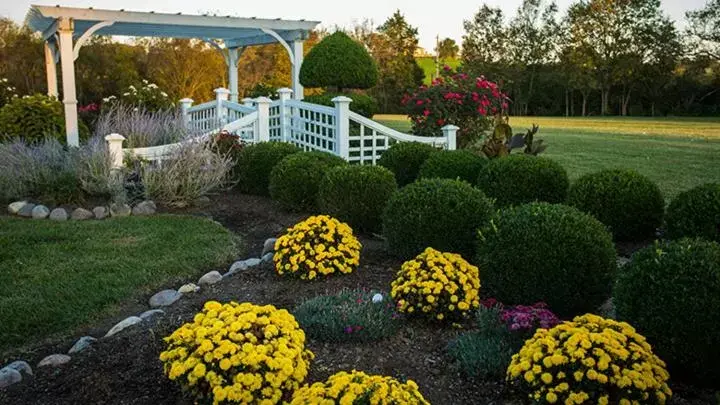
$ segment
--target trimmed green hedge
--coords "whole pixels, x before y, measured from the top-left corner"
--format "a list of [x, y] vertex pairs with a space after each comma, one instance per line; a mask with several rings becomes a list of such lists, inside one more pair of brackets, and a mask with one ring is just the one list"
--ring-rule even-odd
[[398, 188], [393, 173], [381, 166], [357, 165], [342, 165], [329, 170], [320, 185], [318, 201], [320, 210], [325, 213], [351, 225], [356, 230], [368, 232], [380, 231], [382, 223], [382, 213], [389, 199]]
[[616, 254], [611, 236], [603, 224], [592, 217], [574, 208], [558, 204], [532, 203], [503, 210], [493, 224], [482, 231], [479, 243], [477, 262], [482, 273], [483, 288], [502, 303], [515, 305], [542, 302], [547, 303], [552, 311], [561, 316], [568, 317], [594, 311], [609, 297], [616, 268]]
[[275, 142], [263, 142], [246, 146], [239, 152], [233, 173], [237, 174], [237, 186], [242, 192], [257, 195], [269, 196], [269, 184], [270, 174], [273, 168], [284, 158], [289, 155], [301, 152], [301, 149], [289, 143]]
[[646, 177], [633, 170], [611, 169], [585, 175], [578, 179], [570, 188], [568, 195], [568, 204], [592, 215], [610, 228], [616, 240], [621, 241], [643, 240], [654, 237], [656, 230], [662, 225], [665, 205], [664, 199], [658, 186]]
[[634, 255], [630, 263], [621, 268], [614, 293], [614, 301], [619, 319], [627, 321], [645, 335], [659, 357], [668, 363], [672, 376], [694, 384], [709, 385], [720, 389], [720, 334], [717, 329], [720, 322], [720, 244], [700, 239], [684, 239], [644, 248]]
[[475, 183], [482, 168], [488, 163], [487, 159], [479, 156], [467, 150], [455, 150], [451, 151], [443, 150], [431, 155], [423, 164], [420, 168], [419, 173], [419, 178], [442, 178], [464, 180], [471, 184]]
[[356, 42], [340, 30], [325, 38], [312, 48], [305, 58], [300, 71], [300, 82], [307, 87], [333, 87], [339, 90], [346, 89], [367, 89], [376, 85], [378, 80], [378, 70], [375, 61], [362, 44]]
[[404, 259], [408, 259], [414, 257], [429, 247], [446, 252], [458, 253], [467, 258], [472, 257], [478, 228], [488, 224], [494, 213], [492, 202], [479, 190], [462, 181], [445, 179], [421, 179], [401, 189], [391, 197], [383, 213], [383, 233], [386, 238], [391, 253]]
[[681, 193], [674, 198], [668, 208], [666, 217], [668, 236], [674, 239], [685, 237], [701, 237], [713, 241], [720, 242], [720, 183], [709, 183], [694, 188]]
[[[33, 143], [49, 137], [55, 138], [62, 143], [66, 143], [64, 111], [62, 103], [56, 99], [42, 94], [36, 94], [31, 96], [14, 98], [0, 109], [0, 139], [21, 138], [28, 142]], [[78, 120], [80, 139], [86, 139], [89, 134], [89, 130], [83, 122]]]
[[328, 170], [334, 167], [347, 164], [342, 158], [325, 152], [314, 151], [294, 154], [287, 156], [274, 167], [271, 172], [269, 186], [270, 196], [284, 208], [293, 211], [314, 211], [317, 207], [317, 201], [320, 184]]
[[384, 151], [377, 163], [379, 165], [387, 168], [393, 172], [400, 187], [404, 186], [414, 181], [418, 178], [420, 168], [427, 159], [439, 150], [428, 144], [413, 142], [398, 142], [391, 146], [388, 150]]

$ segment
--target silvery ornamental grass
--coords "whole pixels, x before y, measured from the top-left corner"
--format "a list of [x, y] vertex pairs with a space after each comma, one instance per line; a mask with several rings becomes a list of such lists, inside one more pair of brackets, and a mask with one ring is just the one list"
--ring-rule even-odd
[[96, 121], [95, 135], [101, 137], [114, 133], [122, 134], [126, 139], [124, 148], [137, 148], [173, 144], [199, 135], [186, 127], [181, 112], [177, 109], [150, 111], [144, 108], [118, 103], [108, 103]]

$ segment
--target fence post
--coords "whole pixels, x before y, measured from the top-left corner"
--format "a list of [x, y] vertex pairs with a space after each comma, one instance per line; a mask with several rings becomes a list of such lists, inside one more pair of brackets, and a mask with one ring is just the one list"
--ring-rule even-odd
[[183, 119], [184, 125], [189, 128], [190, 122], [190, 118], [188, 110], [191, 108], [192, 104], [195, 101], [189, 98], [184, 98], [179, 101], [181, 106], [181, 111]]
[[446, 150], [456, 150], [456, 142], [457, 132], [460, 128], [454, 125], [447, 125], [442, 128], [443, 136], [447, 139]]
[[255, 100], [251, 98], [243, 98], [242, 101], [245, 106], [250, 107], [254, 107], [254, 102]]
[[260, 97], [255, 100], [257, 105], [258, 121], [257, 119], [255, 138], [257, 142], [267, 142], [270, 140], [269, 135], [269, 111], [272, 100], [266, 97]]
[[108, 151], [111, 157], [113, 169], [120, 169], [124, 167], [123, 160], [124, 160], [123, 149], [123, 143], [126, 138], [119, 134], [115, 133], [104, 136], [108, 146]]
[[288, 127], [292, 125], [292, 116], [290, 116], [290, 121], [288, 121], [288, 117], [291, 113], [285, 103], [290, 99], [293, 92], [290, 88], [279, 88], [278, 91], [279, 98], [280, 122], [279, 122], [281, 134], [281, 139], [283, 142], [287, 142], [290, 136], [290, 128]]
[[216, 120], [218, 124], [218, 130], [222, 128], [226, 124], [227, 112], [223, 102], [229, 100], [230, 90], [223, 88], [218, 88], [214, 90], [216, 97]]
[[339, 96], [330, 100], [335, 104], [336, 134], [337, 139], [336, 146], [337, 154], [345, 160], [349, 160], [349, 132], [350, 128], [349, 121], [349, 113], [350, 111], [349, 106], [352, 101], [350, 98], [343, 96]]

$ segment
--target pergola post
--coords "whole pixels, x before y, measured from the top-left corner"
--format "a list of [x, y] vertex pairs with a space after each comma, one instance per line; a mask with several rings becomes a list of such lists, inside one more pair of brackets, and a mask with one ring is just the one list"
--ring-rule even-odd
[[303, 40], [296, 40], [292, 42], [292, 88], [295, 100], [304, 100], [304, 88], [300, 82], [300, 71], [303, 61], [304, 56], [303, 53]]
[[45, 66], [46, 68], [47, 90], [48, 96], [58, 98], [58, 86], [57, 79], [56, 62], [54, 53], [47, 41], [45, 41], [44, 44]]
[[230, 93], [230, 101], [236, 103], [238, 102], [238, 64], [241, 53], [238, 48], [227, 48], [228, 56], [226, 60], [228, 67], [228, 81]]
[[74, 53], [73, 44], [73, 33], [74, 29], [72, 20], [68, 18], [60, 18], [58, 28], [59, 43], [62, 72], [63, 98], [65, 116], [66, 136], [68, 145], [73, 146], [79, 146], [79, 138], [77, 108], [76, 90], [75, 85]]

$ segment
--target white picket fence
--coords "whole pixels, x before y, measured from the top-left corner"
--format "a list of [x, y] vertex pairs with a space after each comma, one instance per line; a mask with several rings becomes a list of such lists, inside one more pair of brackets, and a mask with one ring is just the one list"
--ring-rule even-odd
[[352, 99], [342, 96], [333, 99], [334, 108], [291, 99], [292, 90], [285, 88], [278, 90], [279, 98], [274, 101], [268, 98], [244, 99], [242, 104], [228, 101], [229, 91], [221, 88], [215, 90], [216, 100], [194, 106], [191, 99], [180, 100], [185, 124], [193, 131], [203, 135], [178, 143], [146, 148], [123, 149], [122, 144], [125, 138], [118, 134], [107, 135], [106, 139], [116, 167], [122, 167], [123, 157], [129, 154], [151, 161], [160, 161], [172, 156], [172, 151], [188, 142], [206, 142], [212, 134], [225, 131], [238, 135], [242, 141], [251, 143], [277, 141], [292, 143], [307, 151], [322, 151], [331, 153], [358, 164], [375, 164], [384, 151], [396, 142], [419, 142], [450, 150], [456, 149], [456, 135], [459, 128], [452, 125], [444, 126], [439, 137], [421, 137], [400, 132], [351, 111], [349, 107]]

